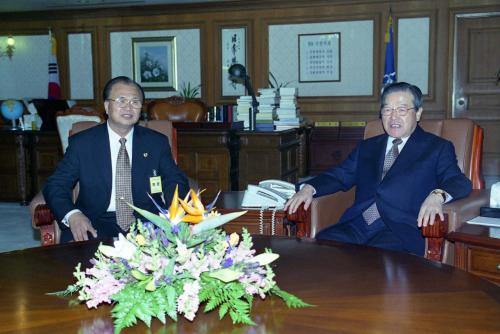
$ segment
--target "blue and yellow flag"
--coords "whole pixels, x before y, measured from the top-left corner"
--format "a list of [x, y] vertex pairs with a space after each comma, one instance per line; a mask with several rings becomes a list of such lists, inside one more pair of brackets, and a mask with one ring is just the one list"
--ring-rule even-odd
[[386, 30], [384, 41], [386, 46], [385, 57], [385, 61], [383, 83], [383, 87], [389, 84], [397, 81], [396, 76], [395, 64], [394, 59], [394, 54], [393, 31], [393, 22], [392, 15], [390, 12]]

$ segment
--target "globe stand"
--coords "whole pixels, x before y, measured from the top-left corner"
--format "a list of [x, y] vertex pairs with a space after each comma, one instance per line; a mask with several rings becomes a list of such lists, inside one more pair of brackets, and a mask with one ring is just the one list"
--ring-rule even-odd
[[12, 127], [9, 129], [13, 131], [21, 129], [20, 128], [20, 127], [16, 125], [16, 119], [12, 119], [11, 121]]

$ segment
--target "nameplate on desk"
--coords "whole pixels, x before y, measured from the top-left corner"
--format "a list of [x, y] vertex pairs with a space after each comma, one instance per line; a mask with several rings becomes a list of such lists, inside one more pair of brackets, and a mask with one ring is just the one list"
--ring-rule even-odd
[[215, 129], [240, 130], [244, 130], [244, 121], [236, 121], [234, 122], [173, 122], [173, 127], [177, 129]]

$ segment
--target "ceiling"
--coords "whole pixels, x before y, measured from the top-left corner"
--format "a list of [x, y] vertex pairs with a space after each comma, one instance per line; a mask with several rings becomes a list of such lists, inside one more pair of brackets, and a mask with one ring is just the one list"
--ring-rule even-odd
[[0, 0], [0, 12], [38, 11], [51, 10], [83, 9], [92, 8], [104, 8], [130, 6], [140, 6], [164, 4], [185, 4], [192, 3], [215, 2], [220, 2], [225, 0]]

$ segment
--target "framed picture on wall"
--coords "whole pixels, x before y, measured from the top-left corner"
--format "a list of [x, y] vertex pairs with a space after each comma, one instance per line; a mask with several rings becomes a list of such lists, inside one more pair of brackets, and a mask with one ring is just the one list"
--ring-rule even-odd
[[228, 70], [231, 65], [238, 63], [246, 67], [246, 27], [232, 27], [230, 28], [221, 28], [222, 66], [221, 80], [222, 86], [222, 96], [240, 96], [245, 94], [245, 89], [244, 85], [233, 83], [228, 77]]
[[334, 33], [300, 34], [298, 36], [299, 58], [299, 82], [335, 82], [341, 81], [340, 60], [340, 32]]
[[140, 84], [146, 91], [173, 91], [177, 90], [176, 69], [176, 56], [175, 37], [147, 37], [143, 38], [132, 38], [133, 68], [133, 72], [134, 80]]

